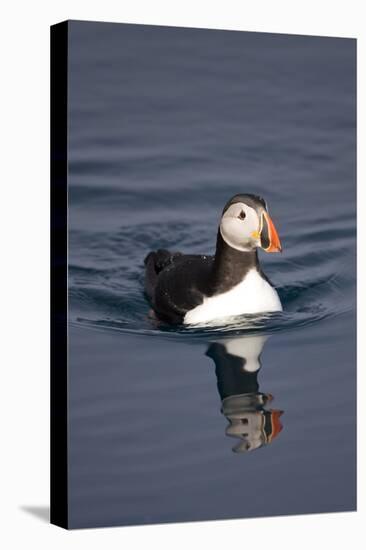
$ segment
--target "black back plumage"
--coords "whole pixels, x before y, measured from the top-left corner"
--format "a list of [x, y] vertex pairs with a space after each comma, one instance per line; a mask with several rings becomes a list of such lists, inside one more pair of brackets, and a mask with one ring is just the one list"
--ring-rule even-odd
[[205, 289], [208, 283], [213, 261], [213, 256], [187, 255], [170, 252], [166, 250], [158, 250], [150, 253], [145, 260], [146, 269], [145, 276], [145, 292], [157, 314], [163, 319], [175, 323], [179, 323], [183, 320], [185, 313], [203, 302]]

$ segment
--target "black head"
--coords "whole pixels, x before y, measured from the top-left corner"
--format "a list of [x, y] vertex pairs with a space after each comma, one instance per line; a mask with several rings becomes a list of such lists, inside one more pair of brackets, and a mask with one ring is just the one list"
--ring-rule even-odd
[[232, 205], [236, 203], [243, 203], [258, 211], [265, 209], [267, 212], [267, 205], [264, 199], [258, 195], [252, 194], [237, 194], [228, 201], [224, 207], [222, 214], [224, 214], [227, 209]]

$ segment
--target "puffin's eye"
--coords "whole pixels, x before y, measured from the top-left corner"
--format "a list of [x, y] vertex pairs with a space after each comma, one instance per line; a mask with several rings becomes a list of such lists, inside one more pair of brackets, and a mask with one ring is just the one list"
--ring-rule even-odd
[[246, 214], [243, 209], [238, 216], [238, 217], [240, 220], [244, 220], [246, 218]]

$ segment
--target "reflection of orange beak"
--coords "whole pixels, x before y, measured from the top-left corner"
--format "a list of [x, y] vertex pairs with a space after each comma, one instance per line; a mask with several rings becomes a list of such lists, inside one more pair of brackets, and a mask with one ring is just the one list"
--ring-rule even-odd
[[279, 237], [276, 229], [269, 215], [266, 211], [263, 211], [262, 216], [262, 226], [260, 234], [261, 237], [262, 247], [266, 252], [282, 252], [282, 249]]
[[272, 410], [271, 412], [272, 432], [270, 437], [270, 441], [271, 441], [279, 434], [283, 427], [280, 421], [280, 417], [283, 413], [283, 411], [279, 410]]

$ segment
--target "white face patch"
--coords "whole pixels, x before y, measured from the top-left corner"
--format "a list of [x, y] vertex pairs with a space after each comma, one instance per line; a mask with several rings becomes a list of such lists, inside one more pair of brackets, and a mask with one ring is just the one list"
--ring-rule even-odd
[[258, 233], [260, 228], [260, 220], [256, 210], [244, 203], [239, 202], [230, 206], [223, 215], [220, 224], [220, 229], [221, 235], [226, 243], [233, 248], [242, 251], [249, 251], [260, 245], [260, 238]]

